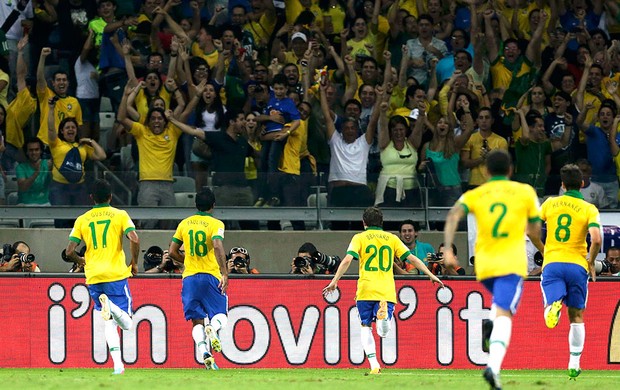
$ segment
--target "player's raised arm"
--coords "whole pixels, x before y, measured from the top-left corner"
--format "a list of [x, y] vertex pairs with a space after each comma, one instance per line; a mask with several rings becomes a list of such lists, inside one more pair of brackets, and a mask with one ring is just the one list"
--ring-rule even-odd
[[339, 280], [349, 267], [353, 259], [353, 255], [347, 254], [341, 261], [336, 273], [331, 281], [328, 286], [323, 289], [323, 295], [326, 296], [332, 292], [336, 290], [337, 286]]

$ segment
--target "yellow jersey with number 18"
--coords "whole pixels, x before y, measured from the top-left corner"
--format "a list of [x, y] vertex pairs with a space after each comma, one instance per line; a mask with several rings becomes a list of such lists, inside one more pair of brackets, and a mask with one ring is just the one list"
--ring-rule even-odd
[[359, 260], [359, 278], [357, 286], [356, 300], [385, 301], [396, 303], [395, 283], [392, 269], [394, 255], [403, 260], [411, 253], [398, 237], [377, 227], [368, 227], [364, 232], [356, 234], [352, 239], [346, 252]]
[[466, 213], [472, 213], [476, 220], [477, 233], [475, 247], [475, 260], [474, 264], [476, 276], [478, 280], [514, 274], [527, 276], [527, 264], [525, 234], [528, 222], [533, 222], [540, 220], [539, 211], [539, 202], [534, 189], [529, 185], [511, 181], [504, 177], [494, 177], [484, 184], [465, 193], [458, 201], [464, 208]]
[[175, 242], [180, 245], [184, 243], [185, 251], [185, 268], [182, 275], [183, 278], [199, 273], [207, 273], [212, 275], [221, 281], [221, 272], [214, 252], [213, 241], [217, 239], [224, 240], [224, 223], [205, 212], [199, 212], [187, 218], [180, 222], [172, 239]]
[[586, 237], [590, 227], [600, 227], [600, 219], [599, 212], [595, 206], [585, 201], [580, 191], [572, 190], [561, 196], [548, 198], [541, 207], [541, 217], [547, 224], [547, 230], [545, 246], [543, 268], [550, 263], [556, 262], [573, 263], [578, 264], [588, 270]]
[[86, 261], [84, 269], [87, 284], [93, 284], [123, 280], [131, 276], [131, 267], [126, 264], [125, 254], [123, 250], [123, 236], [127, 235], [130, 231], [135, 230], [135, 225], [126, 211], [112, 207], [108, 204], [97, 204], [90, 210], [78, 217], [70, 234], [69, 240], [77, 243], [84, 242], [86, 249], [84, 256]]

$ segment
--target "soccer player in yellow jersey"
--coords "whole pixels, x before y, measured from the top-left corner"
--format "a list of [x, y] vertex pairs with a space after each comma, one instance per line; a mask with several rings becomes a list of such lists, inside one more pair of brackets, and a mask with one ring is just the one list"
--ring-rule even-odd
[[349, 267], [353, 259], [357, 259], [359, 263], [359, 279], [357, 284], [356, 303], [361, 323], [361, 339], [363, 348], [372, 368], [369, 374], [380, 374], [381, 369], [376, 356], [375, 341], [372, 332], [372, 323], [376, 321], [376, 330], [378, 335], [383, 338], [387, 337], [390, 331], [396, 297], [396, 292], [393, 274], [393, 260], [395, 256], [402, 260], [406, 259], [422, 272], [430, 277], [433, 283], [439, 283], [443, 289], [443, 282], [433, 275], [419, 258], [415, 257], [396, 235], [382, 230], [383, 218], [381, 210], [376, 207], [369, 207], [364, 211], [363, 220], [365, 231], [355, 235], [349, 245], [346, 255], [341, 262], [334, 277], [327, 287], [323, 288], [323, 294], [327, 295], [336, 290], [339, 280]]
[[[93, 183], [91, 197], [96, 205], [77, 219], [69, 237], [69, 243], [66, 249], [67, 258], [78, 264], [83, 266], [89, 293], [94, 302], [95, 310], [100, 311], [105, 323], [105, 336], [114, 365], [114, 374], [124, 374], [124, 369], [120, 347], [120, 341], [117, 325], [127, 331], [132, 325], [132, 299], [127, 279], [138, 272], [137, 260], [140, 252], [139, 239], [133, 222], [127, 212], [110, 206], [111, 197], [111, 185], [106, 180], [98, 180]], [[127, 266], [122, 244], [122, 236], [127, 236], [130, 241], [131, 265]], [[85, 243], [86, 251], [82, 258], [74, 251], [81, 241]]]
[[[596, 207], [584, 200], [580, 190], [583, 184], [582, 173], [576, 164], [567, 164], [560, 169], [562, 186], [566, 191], [562, 196], [552, 197], [546, 200], [541, 207], [541, 217], [547, 224], [547, 234], [544, 249], [541, 240], [532, 241], [544, 255], [541, 285], [545, 309], [544, 314], [547, 327], [553, 328], [558, 324], [563, 302], [567, 305], [570, 324], [569, 337], [569, 347], [570, 355], [568, 367], [569, 378], [575, 378], [581, 373], [580, 364], [580, 357], [583, 350], [585, 338], [585, 328], [583, 320], [583, 313], [586, 307], [588, 290], [588, 273], [592, 274], [592, 280], [595, 281], [594, 261], [601, 246], [600, 217]], [[586, 237], [589, 232], [591, 243], [588, 256]]]
[[529, 185], [511, 181], [508, 178], [512, 172], [510, 155], [504, 150], [493, 150], [486, 156], [485, 167], [489, 181], [467, 192], [457, 201], [448, 214], [444, 234], [444, 264], [448, 267], [455, 267], [457, 262], [451, 248], [459, 220], [469, 213], [474, 215], [477, 226], [475, 271], [477, 278], [493, 294], [493, 300], [490, 317], [492, 324], [490, 331], [489, 357], [487, 367], [484, 372], [484, 379], [495, 389], [500, 389], [501, 385], [499, 376], [502, 362], [510, 341], [512, 326], [512, 317], [515, 313], [521, 296], [523, 280], [527, 275], [527, 262], [525, 236], [526, 232], [532, 237], [540, 237], [539, 203], [534, 189]]
[[[212, 355], [207, 348], [206, 340], [209, 339], [212, 351], [221, 352], [221, 343], [218, 336], [218, 331], [227, 324], [228, 299], [226, 292], [228, 281], [228, 272], [223, 244], [224, 234], [224, 223], [211, 215], [215, 202], [215, 197], [212, 191], [207, 188], [196, 194], [195, 202], [198, 213], [185, 219], [179, 223], [169, 248], [169, 254], [173, 260], [184, 263], [182, 290], [181, 294], [185, 319], [192, 321], [192, 336], [200, 353], [202, 354], [206, 370], [217, 370], [218, 368]], [[205, 325], [204, 319], [208, 317], [211, 323]], [[185, 252], [180, 251], [181, 244], [185, 246]]]

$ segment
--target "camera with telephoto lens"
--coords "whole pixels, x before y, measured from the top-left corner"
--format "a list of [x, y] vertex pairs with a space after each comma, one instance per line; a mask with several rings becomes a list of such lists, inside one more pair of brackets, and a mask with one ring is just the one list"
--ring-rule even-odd
[[297, 270], [300, 270], [309, 266], [311, 267], [313, 262], [312, 258], [307, 256], [299, 256], [294, 259], [294, 265]]
[[22, 263], [30, 263], [34, 261], [35, 259], [35, 255], [33, 254], [29, 254], [21, 252], [22, 253], [18, 253], [18, 257]]
[[596, 260], [594, 264], [595, 266], [595, 270], [597, 275], [599, 275], [602, 273], [609, 273], [611, 269], [611, 264], [606, 260]]
[[235, 267], [237, 267], [246, 268], [248, 264], [246, 259], [240, 256], [235, 256], [233, 259], [233, 263]]
[[335, 273], [341, 261], [340, 256], [329, 256], [317, 251], [312, 254], [312, 259], [315, 264], [320, 268], [324, 269], [330, 273]]
[[439, 262], [443, 260], [443, 253], [441, 252], [437, 253], [429, 253], [428, 256], [428, 262]]

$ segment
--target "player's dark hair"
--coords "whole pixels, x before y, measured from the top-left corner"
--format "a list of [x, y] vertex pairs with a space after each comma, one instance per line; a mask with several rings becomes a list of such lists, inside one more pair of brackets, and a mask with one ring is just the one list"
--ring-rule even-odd
[[401, 222], [399, 228], [399, 232], [401, 231], [403, 226], [409, 224], [413, 226], [414, 231], [416, 231], [416, 232], [420, 230], [419, 224], [416, 222], [410, 219], [408, 219]]
[[213, 209], [215, 202], [215, 196], [213, 192], [209, 188], [205, 188], [196, 194], [195, 202], [197, 210], [204, 212]]
[[567, 190], [579, 190], [581, 187], [583, 179], [582, 173], [577, 164], [566, 164], [561, 168], [560, 173], [561, 180]]
[[486, 167], [488, 171], [491, 176], [507, 176], [510, 172], [511, 163], [512, 163], [510, 154], [506, 151], [502, 149], [495, 149], [490, 152], [487, 156], [486, 161]]
[[381, 210], [376, 207], [372, 206], [367, 208], [366, 208], [363, 214], [363, 220], [367, 227], [368, 226], [383, 227], [383, 215]]
[[107, 180], [101, 179], [97, 179], [92, 185], [91, 190], [91, 194], [94, 201], [97, 204], [105, 203], [109, 201], [112, 193], [111, 185]]
[[317, 252], [317, 249], [315, 245], [309, 242], [305, 242], [307, 243], [302, 244], [298, 250], [298, 253], [312, 253], [310, 254]]

